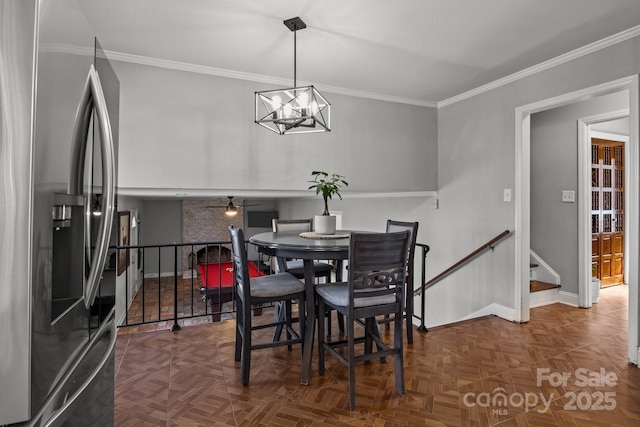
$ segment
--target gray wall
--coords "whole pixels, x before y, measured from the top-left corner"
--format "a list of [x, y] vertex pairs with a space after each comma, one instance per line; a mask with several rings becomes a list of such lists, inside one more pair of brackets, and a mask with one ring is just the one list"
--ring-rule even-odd
[[561, 203], [561, 190], [574, 190], [578, 196], [577, 180], [578, 176], [578, 119], [627, 108], [629, 107], [628, 92], [620, 92], [541, 112], [531, 115], [531, 248], [561, 276], [562, 291], [578, 294], [578, 203]]
[[[430, 233], [433, 250], [429, 261], [438, 270], [449, 265], [459, 257], [462, 247], [469, 247], [502, 229], [514, 229], [516, 212], [514, 202], [502, 202], [503, 188], [515, 189], [515, 108], [636, 74], [640, 71], [640, 39], [634, 38], [589, 54], [487, 92], [440, 108], [438, 112], [438, 175], [440, 206], [437, 216], [425, 224]], [[463, 274], [454, 275], [428, 293], [438, 317], [449, 318], [449, 314], [439, 310], [438, 303], [460, 298], [461, 308], [456, 310], [460, 317], [493, 303], [515, 310], [515, 239], [511, 238], [499, 246], [505, 250], [491, 255], [493, 265], [488, 261], [470, 264]], [[479, 288], [483, 291], [473, 296], [469, 291]]]
[[[351, 191], [406, 191], [435, 190], [437, 186], [437, 109], [324, 93], [332, 104], [332, 132], [327, 133], [279, 136], [253, 123], [254, 91], [268, 89], [265, 84], [113, 61], [121, 83], [120, 163], [119, 186], [123, 188], [188, 189], [305, 190], [312, 170], [325, 170], [349, 175]], [[382, 167], [390, 173], [380, 173]]]
[[[640, 39], [634, 38], [472, 97], [441, 107], [437, 110], [327, 94], [334, 106], [334, 132], [327, 134], [278, 137], [252, 123], [252, 91], [265, 88], [258, 84], [121, 63], [114, 64], [121, 80], [121, 98], [120, 183], [123, 187], [176, 188], [305, 189], [310, 170], [319, 168], [342, 173], [349, 178], [350, 188], [374, 191], [433, 190], [437, 186], [440, 209], [433, 210], [430, 198], [396, 198], [346, 199], [331, 207], [344, 213], [344, 227], [382, 227], [387, 217], [414, 219], [420, 222], [418, 238], [432, 247], [428, 260], [428, 278], [446, 268], [505, 229], [515, 230], [515, 203], [502, 200], [503, 188], [515, 189], [515, 108], [639, 73], [640, 69]], [[511, 237], [457, 273], [447, 278], [427, 293], [427, 325], [449, 323], [476, 314], [501, 310], [507, 317], [514, 312], [515, 239]], [[310, 200], [282, 201], [281, 219], [318, 212], [319, 206]]]
[[597, 131], [604, 132], [621, 135], [629, 135], [629, 118], [621, 118], [623, 119], [614, 120], [593, 124], [591, 127], [592, 130]]
[[[141, 245], [159, 245], [177, 243], [182, 243], [182, 207], [181, 200], [144, 200], [140, 223], [142, 238]], [[144, 260], [144, 276], [162, 274], [173, 274], [174, 268], [174, 257], [173, 248], [163, 248], [158, 253], [158, 249], [145, 249]], [[181, 272], [181, 266], [178, 264], [178, 271]], [[179, 263], [181, 260], [181, 253], [179, 257]]]

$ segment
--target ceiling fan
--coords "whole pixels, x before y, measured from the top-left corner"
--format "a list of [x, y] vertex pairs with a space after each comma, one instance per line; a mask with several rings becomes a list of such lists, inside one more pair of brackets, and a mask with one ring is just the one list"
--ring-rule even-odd
[[261, 204], [244, 204], [244, 203], [236, 205], [233, 202], [233, 196], [227, 196], [230, 202], [226, 205], [212, 206], [208, 206], [205, 208], [217, 209], [215, 208], [221, 209], [225, 209], [225, 215], [232, 217], [236, 215], [238, 206], [243, 208], [250, 206], [258, 206]]

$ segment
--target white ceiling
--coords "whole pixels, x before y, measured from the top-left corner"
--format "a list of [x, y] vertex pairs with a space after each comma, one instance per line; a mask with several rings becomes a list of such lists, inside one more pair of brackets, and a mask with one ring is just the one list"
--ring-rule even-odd
[[[433, 105], [579, 48], [640, 25], [640, 2], [635, 0], [270, 0], [112, 0], [108, 1], [81, 1], [105, 49], [135, 61], [142, 57], [208, 67], [208, 72], [239, 76], [260, 82], [293, 82], [293, 35], [281, 21], [300, 15], [308, 28], [297, 33], [297, 71], [299, 83], [313, 83], [321, 89], [404, 101], [421, 105]], [[256, 91], [265, 87], [264, 83], [256, 83]]]

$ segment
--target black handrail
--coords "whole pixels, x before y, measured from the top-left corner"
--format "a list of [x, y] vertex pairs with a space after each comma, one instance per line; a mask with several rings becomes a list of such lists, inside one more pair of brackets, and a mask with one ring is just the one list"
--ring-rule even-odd
[[414, 294], [422, 293], [424, 296], [425, 290], [426, 290], [447, 276], [463, 266], [488, 249], [494, 250], [494, 245], [511, 234], [511, 230], [506, 230], [497, 236], [481, 246], [448, 268], [431, 279], [427, 282], [423, 282], [422, 286], [414, 291]]
[[[174, 323], [171, 330], [174, 331], [179, 331], [181, 328], [177, 322], [178, 314], [178, 279], [177, 275], [178, 253], [178, 248], [177, 244], [174, 248], [174, 267], [176, 271], [174, 275]], [[205, 306], [206, 308], [206, 303]]]
[[[425, 283], [426, 269], [426, 256], [430, 249], [429, 245], [418, 243], [416, 243], [416, 247], [417, 246], [422, 248], [422, 260], [421, 279], [421, 283]], [[425, 325], [425, 294], [426, 293], [422, 292], [421, 297], [421, 305], [420, 316], [413, 316], [419, 318], [421, 323], [417, 330], [420, 332], [426, 332], [428, 331]]]
[[[203, 298], [204, 308], [199, 308], [194, 305], [194, 284], [196, 284], [197, 276], [191, 275], [191, 313], [187, 313], [188, 307], [184, 306], [182, 312], [179, 311], [178, 299], [179, 295], [178, 288], [179, 284], [178, 275], [180, 257], [178, 252], [180, 247], [191, 247], [188, 262], [189, 268], [193, 269], [195, 247], [202, 248], [229, 246], [230, 241], [213, 241], [211, 242], [172, 243], [171, 244], [115, 246], [111, 249], [125, 250], [129, 259], [130, 250], [138, 250], [140, 255], [138, 261], [141, 265], [142, 285], [140, 290], [142, 299], [141, 317], [131, 318], [127, 307], [123, 326], [130, 326], [168, 321], [173, 321], [172, 331], [177, 331], [181, 329], [178, 320], [212, 315], [217, 316], [235, 311], [232, 304], [231, 311], [222, 311], [222, 304], [218, 305], [218, 311], [209, 308], [206, 291], [200, 294]], [[146, 319], [146, 315], [149, 311], [146, 306], [146, 294], [145, 262], [145, 255], [150, 249], [154, 256], [157, 249], [157, 272], [158, 288], [157, 292], [158, 306], [157, 318], [151, 319]], [[172, 319], [165, 311], [163, 319], [161, 278], [163, 275], [161, 270], [162, 256], [161, 252], [163, 248], [173, 251], [173, 308]], [[426, 256], [430, 249], [429, 245], [416, 243], [417, 246], [422, 248], [422, 261], [421, 282], [424, 283], [426, 271]], [[425, 322], [425, 300], [424, 292], [421, 298], [421, 304], [420, 315], [413, 314], [414, 317], [420, 319], [419, 331], [426, 332]], [[125, 299], [129, 304], [129, 275], [129, 268], [125, 268], [125, 275]], [[221, 263], [221, 251], [218, 249], [217, 262]], [[221, 298], [221, 288], [218, 288], [218, 298]], [[149, 278], [154, 281], [154, 276]], [[131, 295], [132, 300], [136, 295]]]
[[[205, 257], [209, 258], [208, 251], [210, 247], [218, 247], [218, 263], [220, 263], [221, 247], [230, 245], [230, 241], [213, 241], [208, 242], [177, 243], [153, 245], [139, 245], [113, 246], [109, 249], [124, 250], [127, 255], [126, 259], [130, 259], [130, 251], [138, 250], [141, 255], [139, 261], [141, 266], [142, 282], [140, 291], [141, 303], [141, 313], [132, 319], [129, 310], [129, 268], [125, 268], [125, 299], [127, 303], [124, 318], [124, 326], [129, 326], [153, 323], [164, 321], [173, 321], [172, 332], [182, 329], [177, 320], [212, 315], [216, 316], [233, 312], [233, 308], [229, 311], [222, 311], [222, 302], [216, 310], [208, 305], [207, 292], [194, 286], [197, 282], [197, 275], [191, 275], [191, 295], [186, 297], [191, 300], [191, 308], [189, 314], [189, 308], [186, 304], [180, 313], [179, 294], [179, 282], [178, 277], [179, 271], [183, 269], [179, 252], [183, 248], [190, 248], [190, 255], [194, 255], [195, 248], [206, 248], [207, 253]], [[157, 249], [157, 263], [154, 267], [157, 272], [157, 315], [152, 319], [147, 319], [148, 311], [146, 290], [147, 280], [156, 280], [155, 277], [145, 277], [145, 256], [149, 250], [154, 256]], [[162, 248], [173, 252], [167, 255], [173, 257], [173, 313], [167, 317], [167, 312], [163, 311], [162, 298], [163, 291], [161, 279], [164, 275], [162, 270], [163, 260]], [[194, 298], [199, 299], [202, 296], [204, 307], [197, 307], [194, 303]], [[188, 262], [191, 269], [194, 261], [191, 257]], [[219, 283], [222, 283], [222, 270], [220, 270]], [[220, 299], [220, 287], [217, 294]], [[136, 295], [131, 295], [132, 301]]]

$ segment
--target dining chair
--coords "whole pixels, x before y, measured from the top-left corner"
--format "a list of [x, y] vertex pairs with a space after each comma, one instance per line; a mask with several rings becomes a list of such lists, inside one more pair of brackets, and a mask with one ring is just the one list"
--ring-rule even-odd
[[[273, 218], [272, 221], [272, 230], [274, 233], [283, 232], [312, 232], [312, 219], [292, 219], [286, 220]], [[286, 271], [292, 274], [299, 279], [304, 279], [304, 266], [302, 260], [289, 260], [281, 258], [277, 258], [278, 267], [279, 271]], [[333, 268], [331, 264], [325, 263], [318, 261], [314, 261], [314, 272], [316, 278], [325, 278], [326, 282], [330, 281], [331, 275]]]
[[[293, 300], [297, 300], [299, 307], [305, 307], [305, 285], [289, 273], [284, 272], [258, 277], [250, 278], [243, 230], [229, 226], [232, 248], [232, 256], [235, 285], [237, 310], [236, 317], [236, 328], [235, 361], [241, 361], [241, 383], [245, 386], [249, 384], [251, 357], [251, 351], [271, 347], [287, 345], [290, 349], [293, 344], [302, 344], [302, 338], [305, 325], [305, 309], [299, 310], [299, 319], [300, 333], [296, 332], [292, 327], [291, 304]], [[282, 301], [286, 308], [284, 316], [276, 321], [268, 324], [252, 325], [251, 307], [255, 304], [266, 304]], [[287, 333], [287, 340], [256, 343], [252, 343], [252, 331], [276, 326], [285, 326]]]
[[[325, 350], [336, 357], [349, 368], [349, 402], [351, 411], [355, 409], [355, 364], [361, 362], [384, 356], [394, 355], [394, 369], [396, 392], [400, 395], [404, 395], [403, 338], [403, 325], [402, 318], [404, 302], [404, 288], [407, 263], [407, 254], [410, 231], [404, 231], [395, 233], [351, 233], [348, 261], [349, 263], [347, 286], [341, 283], [330, 284], [316, 288], [318, 303], [318, 356], [319, 374], [324, 376], [325, 364]], [[327, 306], [334, 309], [345, 317], [347, 332], [346, 340], [327, 341], [324, 332], [324, 318]], [[394, 337], [392, 346], [387, 345], [380, 337], [375, 317], [386, 314], [394, 315]], [[364, 335], [355, 337], [355, 323], [364, 326]], [[356, 355], [356, 344], [364, 343], [364, 348]], [[347, 346], [347, 355], [338, 349]], [[377, 351], [372, 350], [375, 341]]]
[[[413, 305], [414, 267], [414, 256], [419, 222], [405, 222], [388, 219], [386, 226], [386, 233], [408, 230], [410, 234], [407, 257], [407, 269], [405, 287], [405, 308], [404, 317], [406, 320], [406, 326], [407, 342], [413, 345], [413, 322], [412, 324], [414, 310]], [[387, 314], [384, 319], [378, 320], [380, 324], [385, 324], [385, 329], [389, 329], [390, 324], [393, 320]]]
[[[280, 219], [274, 218], [272, 221], [272, 230], [274, 233], [283, 232], [311, 232], [313, 229], [312, 219]], [[302, 260], [296, 259], [286, 259], [279, 257], [276, 259], [279, 271], [286, 271], [292, 274], [299, 279], [304, 279], [304, 265]], [[325, 283], [331, 282], [331, 274], [333, 270], [333, 265], [319, 261], [313, 261], [315, 278], [324, 278]], [[339, 316], [339, 330], [344, 332], [344, 326], [343, 319]], [[279, 339], [282, 330], [278, 328], [274, 334], [274, 340]], [[329, 315], [327, 327], [327, 333], [331, 335], [331, 321]], [[276, 316], [280, 314], [281, 306], [279, 303], [276, 307]]]

